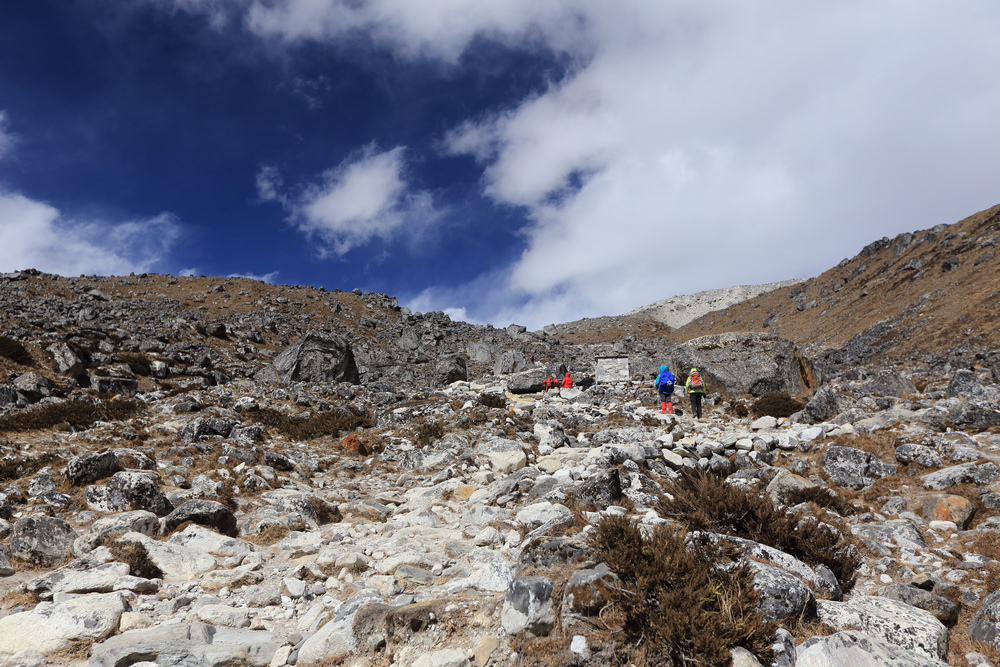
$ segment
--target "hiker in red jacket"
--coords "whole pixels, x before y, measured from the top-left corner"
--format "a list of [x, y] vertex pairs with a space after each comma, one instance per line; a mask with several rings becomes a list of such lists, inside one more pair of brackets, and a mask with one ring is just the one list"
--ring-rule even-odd
[[566, 373], [562, 381], [562, 387], [567, 389], [573, 387], [573, 381], [570, 372], [566, 372]]

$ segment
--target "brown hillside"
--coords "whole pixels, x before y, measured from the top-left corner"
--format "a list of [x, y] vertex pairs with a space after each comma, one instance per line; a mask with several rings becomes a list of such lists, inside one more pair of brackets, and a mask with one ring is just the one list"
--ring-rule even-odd
[[874, 241], [853, 258], [802, 284], [768, 293], [705, 316], [667, 335], [675, 343], [704, 335], [732, 331], [773, 331], [804, 346], [812, 356], [836, 350], [858, 359], [886, 362], [921, 359], [929, 361], [936, 357], [969, 358], [978, 353], [1000, 349], [1000, 329], [995, 325], [1000, 298], [1000, 204], [952, 224]]

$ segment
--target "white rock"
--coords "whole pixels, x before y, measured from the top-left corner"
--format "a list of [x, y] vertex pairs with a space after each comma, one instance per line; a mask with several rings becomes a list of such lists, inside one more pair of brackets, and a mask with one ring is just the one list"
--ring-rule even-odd
[[775, 428], [777, 424], [777, 419], [772, 416], [762, 416], [751, 423], [750, 427], [754, 430], [762, 430]]
[[122, 593], [107, 593], [77, 596], [58, 603], [40, 602], [33, 610], [9, 615], [0, 620], [0, 653], [9, 654], [28, 649], [48, 653], [66, 648], [76, 641], [94, 639], [103, 639], [111, 634], [118, 628], [122, 614], [127, 607]]
[[883, 642], [926, 656], [940, 660], [947, 659], [949, 633], [946, 627], [931, 613], [889, 598], [872, 596], [857, 596], [848, 601], [840, 602], [817, 600], [819, 616], [822, 622], [838, 630], [859, 630]]

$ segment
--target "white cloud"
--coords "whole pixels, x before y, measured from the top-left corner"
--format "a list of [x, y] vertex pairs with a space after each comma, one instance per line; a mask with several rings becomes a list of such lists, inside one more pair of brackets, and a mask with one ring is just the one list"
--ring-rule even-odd
[[263, 167], [257, 177], [258, 193], [262, 200], [277, 200], [290, 212], [292, 224], [310, 237], [318, 237], [321, 243], [320, 252], [332, 251], [339, 254], [377, 238], [387, 240], [402, 231], [416, 234], [437, 217], [432, 198], [428, 192], [410, 189], [405, 177], [405, 151], [403, 146], [380, 152], [371, 145], [338, 166], [325, 172], [317, 183], [307, 186], [300, 194], [292, 196], [282, 191], [283, 185], [277, 171], [271, 167]]
[[0, 192], [0, 272], [32, 268], [63, 275], [93, 274], [116, 275], [149, 271], [159, 264], [180, 235], [180, 226], [170, 214], [164, 214], [145, 220], [114, 224], [66, 219], [58, 210], [47, 204], [30, 199], [20, 194]]
[[[435, 59], [457, 67], [474, 39], [484, 37], [518, 48], [546, 48], [568, 56], [574, 67], [545, 90], [455, 128], [445, 139], [451, 153], [475, 155], [484, 169], [484, 193], [500, 204], [521, 207], [529, 218], [522, 257], [487, 283], [425, 292], [422, 297], [497, 323], [509, 316], [531, 326], [566, 317], [619, 313], [645, 302], [704, 289], [814, 275], [878, 237], [954, 221], [997, 202], [1000, 100], [1000, 4], [978, 0], [944, 6], [930, 0], [875, 4], [858, 0], [835, 3], [609, 2], [605, 0], [483, 2], [471, 0], [233, 0], [247, 27], [261, 35], [291, 42], [309, 39], [349, 45], [353, 35], [364, 35], [403, 58]], [[390, 168], [382, 168], [367, 197], [345, 199], [346, 171], [339, 172], [302, 203], [306, 228], [331, 235], [350, 246], [397, 226], [379, 205], [401, 192]]]
[[251, 273], [237, 273], [229, 274], [229, 278], [236, 277], [241, 277], [256, 280], [270, 284], [275, 284], [280, 274], [280, 271], [273, 271], [268, 273], [260, 275]]

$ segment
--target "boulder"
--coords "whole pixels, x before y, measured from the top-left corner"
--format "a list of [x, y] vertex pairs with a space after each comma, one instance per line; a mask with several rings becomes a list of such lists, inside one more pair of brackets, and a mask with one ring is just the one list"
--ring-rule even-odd
[[154, 473], [122, 471], [114, 474], [105, 485], [93, 485], [86, 487], [86, 499], [88, 507], [92, 510], [107, 513], [121, 512], [131, 510], [142, 509], [160, 516], [168, 514], [172, 509], [172, 504], [160, 490]]
[[945, 662], [929, 656], [905, 650], [888, 642], [882, 641], [862, 632], [848, 630], [825, 636], [817, 636], [806, 640], [796, 649], [795, 667], [947, 667]]
[[859, 402], [854, 398], [845, 394], [838, 393], [832, 386], [827, 385], [820, 388], [804, 407], [803, 413], [806, 420], [812, 423], [816, 423], [830, 420], [840, 414], [859, 406]]
[[118, 627], [121, 616], [128, 606], [121, 593], [108, 593], [79, 596], [57, 603], [41, 602], [33, 610], [12, 614], [0, 619], [0, 653], [10, 654], [29, 649], [45, 654], [68, 648], [75, 642], [102, 639], [112, 634]]
[[577, 614], [587, 616], [593, 616], [599, 614], [601, 610], [615, 599], [619, 585], [619, 578], [603, 563], [599, 563], [596, 567], [577, 570], [570, 577], [563, 590], [562, 615]]
[[894, 583], [887, 586], [879, 592], [880, 596], [900, 601], [933, 614], [936, 618], [948, 627], [953, 626], [957, 620], [960, 610], [959, 605], [944, 597], [911, 585], [900, 583]]
[[546, 577], [535, 576], [531, 577], [515, 577], [507, 589], [501, 615], [501, 623], [505, 632], [511, 636], [527, 630], [537, 636], [549, 635], [555, 624], [555, 616], [552, 605], [553, 582]]
[[355, 384], [359, 383], [359, 374], [352, 348], [347, 339], [336, 334], [307, 331], [300, 339], [277, 356], [270, 367], [271, 373], [263, 372], [255, 376], [255, 380], [267, 382], [274, 378], [281, 383], [287, 384], [295, 382], [314, 383], [347, 382]]
[[838, 446], [827, 447], [825, 454], [824, 470], [836, 484], [845, 488], [857, 490], [863, 489], [872, 485], [876, 479], [893, 475], [897, 472], [897, 465], [883, 463], [875, 454], [850, 447]]
[[14, 389], [32, 403], [39, 401], [40, 399], [51, 395], [53, 389], [55, 388], [52, 382], [38, 373], [32, 371], [18, 375], [13, 381]]
[[960, 484], [974, 482], [978, 466], [974, 463], [965, 463], [954, 466], [947, 467], [927, 474], [919, 478], [925, 488], [933, 490], [942, 490]]
[[915, 383], [909, 378], [897, 372], [888, 370], [879, 370], [875, 376], [861, 386], [869, 395], [894, 396], [898, 397], [918, 394]]
[[961, 496], [948, 494], [929, 494], [921, 499], [921, 515], [930, 521], [950, 521], [956, 524], [961, 531], [966, 529], [975, 512], [975, 508], [971, 501]]
[[914, 523], [906, 519], [895, 519], [897, 520], [877, 521], [853, 525], [851, 529], [853, 534], [859, 537], [872, 540], [879, 543], [894, 546], [911, 546], [915, 545], [920, 548], [926, 548], [925, 542], [920, 532]]
[[936, 468], [942, 466], [942, 459], [933, 448], [915, 444], [904, 444], [897, 447], [894, 454], [897, 461], [905, 465], [915, 463], [923, 467], [932, 468]]
[[227, 629], [196, 622], [167, 624], [149, 628], [130, 630], [93, 646], [89, 667], [116, 667], [142, 661], [154, 662], [159, 665], [195, 665], [207, 667], [221, 667], [225, 665], [249, 665], [253, 667], [263, 667], [268, 666], [278, 648], [275, 636], [271, 632]]
[[980, 402], [995, 400], [994, 393], [988, 390], [981, 382], [975, 372], [967, 369], [960, 369], [955, 371], [946, 389], [946, 398], [960, 398], [967, 401]]
[[69, 460], [66, 467], [66, 478], [69, 483], [75, 486], [87, 485], [110, 476], [123, 469], [121, 462], [112, 450], [104, 450], [97, 452], [90, 452], [76, 456]]
[[92, 523], [88, 533], [78, 538], [73, 545], [73, 553], [79, 557], [88, 553], [99, 546], [108, 535], [135, 532], [151, 537], [157, 532], [159, 525], [158, 519], [154, 513], [144, 510], [136, 510], [99, 518]]
[[138, 393], [138, 380], [133, 378], [107, 377], [95, 377], [91, 379], [91, 386], [98, 392], [104, 394], [127, 396], [129, 397], [134, 396]]
[[75, 378], [81, 376], [84, 372], [84, 361], [64, 342], [56, 342], [46, 348], [52, 355], [54, 367], [57, 372], [64, 375]]
[[435, 366], [431, 381], [432, 386], [445, 386], [455, 382], [468, 380], [468, 375], [466, 359], [462, 355], [453, 354], [441, 357]]
[[37, 565], [49, 567], [61, 564], [70, 559], [72, 546], [77, 535], [69, 523], [58, 517], [40, 516], [29, 516], [21, 518], [15, 523], [10, 540], [10, 549], [13, 556]]
[[565, 375], [566, 369], [565, 365], [561, 364], [554, 368], [548, 368], [540, 367], [532, 368], [526, 371], [515, 373], [507, 378], [507, 383], [508, 391], [513, 394], [534, 393], [540, 392], [544, 389], [543, 383], [546, 378], [551, 376], [559, 380]]
[[616, 503], [622, 496], [622, 483], [620, 474], [617, 468], [609, 468], [577, 485], [572, 489], [573, 497], [580, 506], [596, 505], [599, 510]]
[[959, 401], [949, 410], [949, 417], [954, 428], [965, 430], [981, 430], [1000, 425], [1000, 412], [972, 402]]
[[519, 350], [509, 350], [501, 354], [494, 364], [494, 374], [498, 376], [515, 374], [530, 369], [532, 365]]
[[709, 392], [719, 391], [730, 398], [746, 394], [760, 395], [775, 392], [798, 396], [811, 391], [814, 383], [811, 367], [792, 342], [767, 333], [725, 333], [705, 336], [685, 342], [672, 350], [670, 367], [683, 375], [692, 367], [697, 367], [703, 375]]
[[234, 537], [238, 534], [237, 519], [231, 510], [221, 503], [212, 500], [202, 499], [192, 499], [182, 503], [168, 514], [163, 520], [163, 529], [168, 533], [187, 521], [213, 528], [223, 535]]
[[800, 579], [785, 570], [775, 566], [751, 560], [747, 562], [752, 567], [754, 587], [760, 596], [757, 608], [767, 619], [779, 621], [787, 618], [800, 619], [814, 618], [816, 614], [816, 598], [811, 589]]
[[858, 630], [886, 643], [938, 660], [947, 659], [949, 636], [948, 629], [932, 614], [899, 601], [881, 597], [865, 596], [856, 596], [849, 601], [841, 602], [819, 600], [817, 604], [820, 620], [825, 624], [838, 630]]
[[299, 650], [296, 665], [309, 665], [324, 661], [332, 661], [353, 652], [360, 639], [354, 635], [354, 621], [360, 611], [367, 606], [381, 601], [383, 596], [374, 590], [366, 589], [341, 603], [335, 608], [331, 620], [306, 640]]

